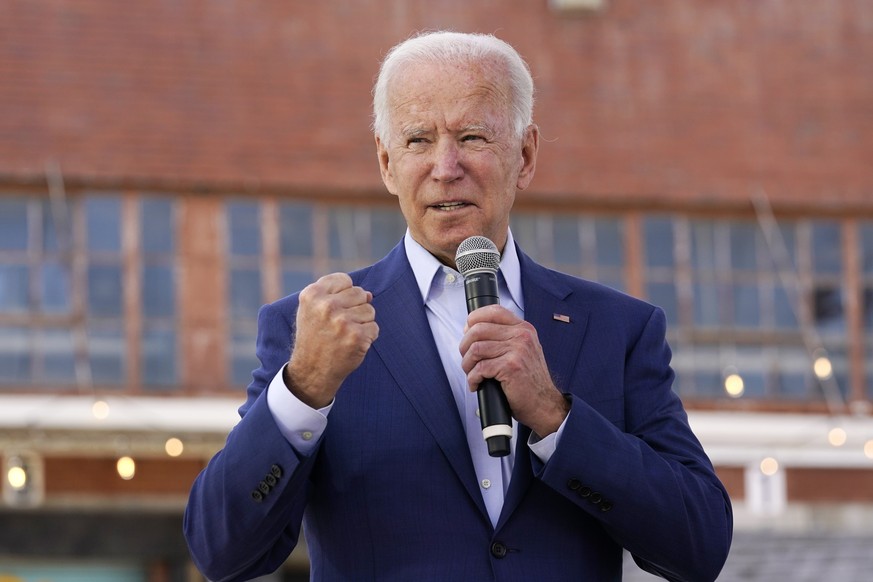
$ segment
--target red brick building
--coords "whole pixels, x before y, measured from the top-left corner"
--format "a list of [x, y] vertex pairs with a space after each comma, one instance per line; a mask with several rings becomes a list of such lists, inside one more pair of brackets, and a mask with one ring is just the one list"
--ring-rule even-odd
[[[253, 364], [256, 308], [336, 269], [347, 270], [380, 258], [403, 234], [402, 218], [380, 182], [370, 127], [370, 90], [381, 57], [395, 43], [417, 30], [444, 28], [495, 33], [515, 46], [531, 65], [537, 87], [535, 116], [543, 137], [535, 182], [518, 199], [513, 231], [526, 250], [543, 262], [611, 285], [665, 307], [680, 395], [735, 501], [738, 530], [771, 527], [800, 531], [834, 525], [869, 533], [871, 528], [845, 512], [869, 516], [873, 497], [873, 5], [858, 0], [737, 2], [596, 0], [241, 2], [79, 2], [0, 0], [0, 430], [6, 470], [24, 464], [31, 481], [17, 490], [4, 469], [0, 565], [97, 560], [134, 564], [124, 580], [194, 580], [181, 539], [179, 520], [190, 482], [232, 427]], [[134, 458], [137, 473], [126, 481], [115, 470], [120, 455]], [[167, 456], [164, 442], [173, 436], [184, 443], [180, 456]], [[109, 543], [135, 527], [144, 541]], [[778, 465], [771, 477], [756, 468], [771, 457]]]

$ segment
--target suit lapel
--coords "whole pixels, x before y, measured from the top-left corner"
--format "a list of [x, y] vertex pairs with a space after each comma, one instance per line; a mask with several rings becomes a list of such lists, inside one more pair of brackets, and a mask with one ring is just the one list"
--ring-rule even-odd
[[360, 284], [373, 292], [373, 304], [376, 311], [380, 334], [373, 347], [427, 428], [431, 433], [470, 495], [487, 519], [487, 511], [477, 486], [477, 480], [455, 401], [430, 329], [421, 295], [401, 242], [384, 261], [377, 263]]
[[[564, 392], [569, 391], [569, 385], [587, 327], [588, 310], [569, 301], [571, 290], [565, 282], [554, 273], [535, 263], [517, 248], [521, 267], [525, 319], [535, 327], [549, 369], [560, 390]], [[532, 453], [527, 444], [531, 431], [527, 426], [519, 426], [515, 460], [512, 477], [497, 528], [501, 527], [522, 500], [533, 479], [533, 472], [530, 457]]]

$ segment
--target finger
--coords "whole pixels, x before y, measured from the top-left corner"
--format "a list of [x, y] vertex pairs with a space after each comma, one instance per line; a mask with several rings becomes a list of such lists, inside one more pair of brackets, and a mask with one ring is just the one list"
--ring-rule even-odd
[[486, 341], [473, 342], [468, 349], [462, 353], [462, 368], [467, 374], [480, 362], [487, 360], [494, 360], [502, 357], [509, 353], [511, 348], [506, 341]]
[[311, 285], [323, 293], [337, 293], [352, 287], [353, 283], [351, 278], [348, 274], [340, 272], [324, 275]]
[[491, 323], [507, 325], [511, 325], [523, 321], [503, 306], [496, 304], [482, 307], [471, 312], [468, 316], [466, 326], [471, 327], [478, 323]]

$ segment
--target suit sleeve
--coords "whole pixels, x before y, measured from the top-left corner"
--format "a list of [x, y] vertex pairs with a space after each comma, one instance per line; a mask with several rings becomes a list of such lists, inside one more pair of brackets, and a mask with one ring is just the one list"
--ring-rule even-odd
[[305, 505], [308, 479], [316, 452], [308, 456], [299, 454], [282, 435], [268, 407], [266, 389], [270, 381], [288, 360], [293, 334], [292, 322], [273, 304], [260, 309], [258, 320], [257, 355], [261, 364], [253, 373], [253, 379], [247, 390], [247, 400], [240, 410], [241, 419], [228, 436], [224, 448], [213, 457], [194, 482], [184, 516], [184, 531], [194, 563], [211, 581], [244, 580], [273, 571], [283, 563], [297, 543]]
[[629, 551], [643, 569], [671, 580], [701, 582], [716, 579], [726, 559], [732, 535], [732, 511], [729, 498], [702, 447], [688, 425], [687, 416], [678, 397], [672, 390], [673, 372], [670, 366], [671, 353], [665, 339], [665, 317], [660, 309], [654, 308], [635, 341], [626, 342], [626, 353], [598, 354], [598, 359], [622, 362], [622, 369], [612, 371], [624, 380], [606, 407], [623, 413], [623, 423], [603, 415], [597, 402], [590, 403], [579, 395], [578, 387], [571, 386], [572, 408], [556, 450], [546, 465], [534, 462], [539, 478], [598, 520], [614, 539]]

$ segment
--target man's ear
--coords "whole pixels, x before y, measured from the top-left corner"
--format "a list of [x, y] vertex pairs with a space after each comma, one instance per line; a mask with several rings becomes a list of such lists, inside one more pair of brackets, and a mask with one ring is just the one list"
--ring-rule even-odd
[[381, 176], [384, 184], [390, 193], [396, 195], [396, 191], [394, 182], [393, 173], [391, 167], [389, 150], [377, 134], [375, 140], [377, 151], [377, 155], [379, 163]]
[[538, 150], [539, 138], [538, 128], [536, 124], [531, 124], [526, 128], [522, 142], [522, 152], [521, 150], [522, 163], [517, 180], [516, 186], [520, 190], [524, 190], [531, 182], [534, 175]]

